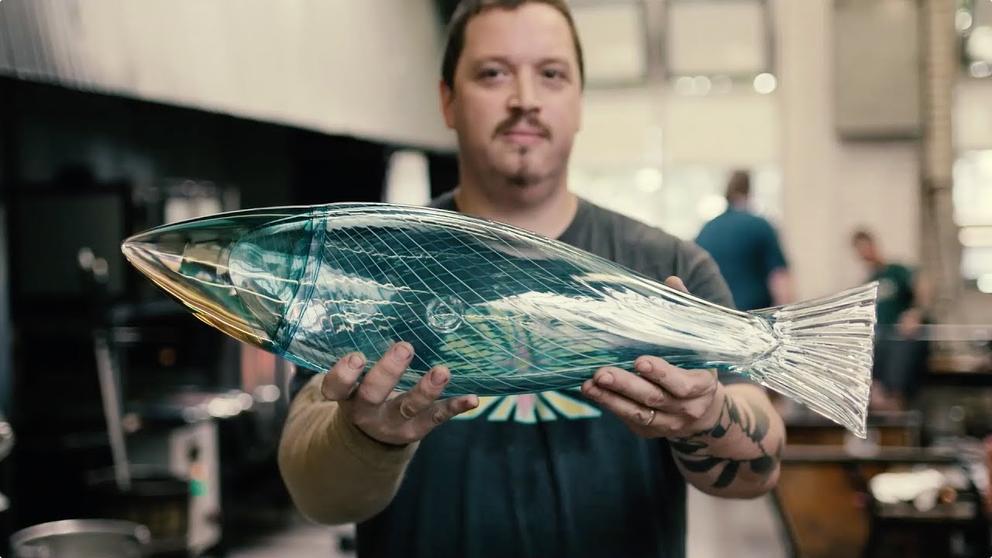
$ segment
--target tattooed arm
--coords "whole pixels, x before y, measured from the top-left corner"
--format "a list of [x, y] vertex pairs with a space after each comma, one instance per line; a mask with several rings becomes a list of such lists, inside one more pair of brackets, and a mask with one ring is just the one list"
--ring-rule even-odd
[[[669, 439], [674, 459], [688, 482], [704, 492], [718, 496], [744, 498], [759, 496], [772, 489], [778, 480], [780, 459], [785, 443], [784, 424], [762, 388], [748, 384], [722, 385], [715, 371], [681, 369], [653, 356], [641, 356], [634, 362], [634, 373], [614, 367], [604, 367], [582, 385], [582, 393], [616, 415], [637, 435], [648, 438], [665, 437]], [[681, 280], [670, 276], [665, 282], [669, 287], [688, 292]]]
[[779, 475], [780, 458], [785, 444], [785, 435], [783, 422], [762, 389], [746, 383], [719, 387], [714, 397], [711, 422], [702, 421], [706, 426], [688, 436], [672, 438], [670, 444], [675, 460], [688, 482], [704, 492], [717, 496], [743, 498], [756, 497], [774, 488]]
[[758, 496], [772, 489], [777, 481], [779, 462], [785, 439], [783, 422], [760, 387], [746, 384], [722, 385], [713, 370], [684, 370], [656, 357], [643, 355], [634, 362], [634, 373], [614, 367], [604, 367], [581, 386], [584, 394], [619, 417], [637, 435], [648, 438], [668, 437], [675, 460], [687, 481], [706, 493], [726, 497], [746, 498]]

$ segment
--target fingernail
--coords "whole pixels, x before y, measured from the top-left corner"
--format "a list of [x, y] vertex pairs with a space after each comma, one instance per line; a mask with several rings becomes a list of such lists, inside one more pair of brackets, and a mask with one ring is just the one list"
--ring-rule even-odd
[[352, 354], [349, 358], [348, 362], [351, 368], [356, 369], [361, 369], [364, 365], [364, 360], [363, 356], [356, 354]]
[[444, 384], [447, 379], [443, 373], [439, 370], [436, 369], [431, 371], [430, 375], [430, 379], [431, 383], [435, 386], [440, 386]]
[[401, 360], [405, 360], [410, 357], [411, 353], [407, 345], [403, 344], [396, 344], [393, 349], [393, 353], [395, 357]]
[[596, 380], [598, 384], [605, 385], [611, 385], [614, 380], [613, 374], [608, 372], [604, 372], [598, 376]]
[[650, 372], [653, 368], [651, 363], [647, 360], [639, 360], [635, 365], [635, 369], [640, 372]]

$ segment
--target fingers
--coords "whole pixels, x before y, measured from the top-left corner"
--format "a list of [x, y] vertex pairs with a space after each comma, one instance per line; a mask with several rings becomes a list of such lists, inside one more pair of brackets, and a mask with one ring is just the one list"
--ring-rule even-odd
[[358, 352], [348, 354], [338, 360], [323, 378], [321, 384], [321, 393], [327, 400], [336, 401], [343, 401], [349, 397], [366, 363], [364, 356]]
[[398, 342], [393, 345], [376, 363], [369, 371], [361, 383], [355, 395], [355, 403], [377, 406], [382, 404], [389, 396], [413, 357], [413, 347], [407, 342]]
[[689, 292], [684, 283], [679, 277], [675, 276], [670, 276], [664, 280], [664, 284], [671, 288], [688, 294]]
[[405, 445], [422, 439], [438, 426], [446, 422], [457, 414], [473, 409], [479, 405], [478, 396], [470, 395], [434, 402], [409, 419], [402, 418], [398, 409], [400, 402], [396, 403], [394, 408], [383, 414], [384, 419], [373, 421], [368, 420], [366, 416], [373, 413], [364, 413], [357, 417], [356, 425], [371, 436], [383, 442], [395, 445]]
[[618, 394], [612, 392], [598, 387], [595, 382], [587, 381], [582, 386], [582, 392], [598, 403], [623, 419], [633, 424], [645, 426], [650, 418], [650, 410], [639, 404]]
[[452, 375], [446, 366], [435, 366], [423, 376], [409, 392], [396, 395], [394, 390], [399, 380], [407, 369], [414, 355], [413, 347], [407, 342], [398, 342], [390, 347], [369, 370], [358, 384], [358, 380], [367, 363], [360, 353], [350, 354], [338, 361], [321, 382], [321, 391], [327, 399], [341, 402], [341, 409], [354, 425], [370, 437], [386, 444], [403, 445], [420, 440], [436, 427], [458, 414], [476, 408], [479, 404], [478, 396], [472, 395], [438, 401]]
[[717, 418], [711, 413], [718, 412], [722, 405], [718, 401], [720, 387], [715, 370], [685, 370], [672, 365], [659, 357], [643, 356], [634, 361], [635, 374], [615, 367], [605, 367], [597, 370], [593, 377], [582, 384], [582, 392], [605, 409], [618, 416], [632, 431], [641, 436], [648, 437], [692, 435], [701, 431], [700, 423], [711, 423]]
[[582, 392], [588, 397], [600, 405], [618, 416], [634, 430], [643, 433], [649, 429], [663, 435], [668, 432], [677, 431], [685, 426], [685, 420], [677, 415], [670, 415], [663, 412], [656, 412], [652, 415], [651, 410], [636, 402], [613, 392], [600, 388], [594, 380], [587, 380], [582, 386]]
[[[694, 420], [703, 416], [709, 407], [711, 399], [702, 395], [707, 395], [710, 390], [706, 389], [701, 396], [679, 397], [667, 392], [652, 382], [618, 368], [604, 367], [596, 372], [593, 378], [595, 386], [609, 392], [630, 400], [643, 407], [649, 412], [651, 408], [665, 413], [683, 416], [688, 419]], [[687, 371], [678, 369], [681, 374], [696, 374], [703, 375], [706, 371]]]
[[448, 399], [434, 403], [431, 407], [418, 415], [412, 421], [418, 437], [422, 437], [438, 426], [446, 422], [458, 414], [471, 410], [477, 407], [479, 403], [478, 397], [474, 395], [469, 395]]
[[604, 367], [597, 371], [593, 377], [595, 384], [600, 388], [617, 393], [622, 396], [635, 401], [650, 409], [651, 408], [659, 409], [671, 398], [655, 383], [621, 369], [613, 367]]
[[642, 356], [635, 360], [634, 368], [642, 377], [659, 386], [674, 397], [680, 399], [689, 399], [703, 396], [715, 390], [717, 385], [717, 379], [715, 371], [709, 370], [684, 370], [668, 363], [659, 357], [649, 356]]
[[418, 439], [424, 436], [437, 426], [449, 420], [456, 415], [478, 407], [479, 402], [478, 397], [474, 395], [456, 397], [441, 401], [437, 401], [450, 378], [450, 372], [446, 366], [436, 366], [429, 371], [411, 391], [401, 396], [395, 400], [396, 413], [403, 420], [408, 421], [413, 430], [412, 437]]
[[436, 366], [423, 376], [413, 389], [394, 400], [395, 407], [401, 419], [411, 420], [425, 410], [435, 402], [441, 394], [450, 377], [450, 372], [446, 366]]

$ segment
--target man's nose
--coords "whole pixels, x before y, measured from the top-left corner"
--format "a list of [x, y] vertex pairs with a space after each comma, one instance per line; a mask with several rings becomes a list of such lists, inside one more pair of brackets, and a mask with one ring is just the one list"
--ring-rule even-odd
[[521, 73], [516, 80], [516, 86], [509, 99], [509, 108], [525, 112], [539, 111], [541, 107], [539, 96], [533, 78], [529, 75], [525, 73]]

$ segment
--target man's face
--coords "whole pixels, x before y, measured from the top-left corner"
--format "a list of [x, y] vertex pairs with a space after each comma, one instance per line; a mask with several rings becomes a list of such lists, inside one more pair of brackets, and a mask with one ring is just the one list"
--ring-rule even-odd
[[874, 242], [870, 239], [860, 238], [855, 240], [853, 244], [856, 252], [861, 260], [867, 263], [872, 263], [876, 261], [877, 257], [876, 248]]
[[581, 100], [581, 84], [576, 54], [569, 26], [562, 14], [548, 5], [531, 2], [512, 10], [491, 9], [472, 18], [466, 27], [464, 45], [454, 76], [454, 92], [441, 83], [442, 105], [446, 124], [457, 132], [463, 163], [471, 167], [470, 173], [493, 173], [507, 178], [518, 196], [541, 197], [563, 181], [547, 179], [564, 176], [574, 137], [580, 126]]

